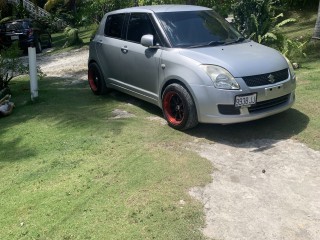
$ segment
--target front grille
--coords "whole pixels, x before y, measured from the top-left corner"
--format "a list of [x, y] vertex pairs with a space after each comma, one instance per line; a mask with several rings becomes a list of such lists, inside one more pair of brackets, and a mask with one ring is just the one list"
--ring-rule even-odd
[[[243, 79], [247, 85], [247, 86], [252, 87], [267, 85], [277, 83], [285, 80], [288, 79], [289, 75], [288, 73], [288, 69], [284, 69], [282, 70], [270, 73], [258, 75], [250, 76], [243, 77]], [[270, 75], [272, 74], [274, 82], [270, 81]]]
[[287, 95], [277, 98], [265, 101], [259, 102], [257, 102], [257, 104], [253, 106], [248, 108], [249, 112], [251, 113], [267, 109], [267, 108], [271, 108], [285, 103], [289, 101], [290, 95], [289, 93], [288, 95]]

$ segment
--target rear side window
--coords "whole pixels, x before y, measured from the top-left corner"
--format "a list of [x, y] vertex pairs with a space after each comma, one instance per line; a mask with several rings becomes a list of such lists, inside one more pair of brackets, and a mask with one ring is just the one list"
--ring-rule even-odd
[[125, 14], [114, 14], [116, 15], [112, 15], [108, 16], [106, 21], [104, 33], [107, 36], [115, 38], [121, 38], [123, 25], [124, 24]]

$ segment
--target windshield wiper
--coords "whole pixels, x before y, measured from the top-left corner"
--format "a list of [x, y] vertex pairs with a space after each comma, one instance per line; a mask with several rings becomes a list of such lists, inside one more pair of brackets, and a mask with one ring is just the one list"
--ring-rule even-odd
[[234, 41], [231, 41], [224, 44], [224, 45], [228, 45], [242, 42], [246, 40], [244, 37], [240, 37]]
[[190, 48], [197, 48], [201, 47], [214, 46], [224, 45], [225, 43], [225, 41], [211, 41], [211, 42], [203, 44], [194, 45], [187, 47]]

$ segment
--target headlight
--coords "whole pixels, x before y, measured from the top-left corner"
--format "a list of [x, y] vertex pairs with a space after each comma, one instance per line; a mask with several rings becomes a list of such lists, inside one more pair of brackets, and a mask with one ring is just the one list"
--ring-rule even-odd
[[295, 72], [293, 66], [289, 60], [289, 59], [285, 57], [286, 60], [288, 64], [291, 77], [291, 78], [295, 78]]
[[233, 76], [225, 69], [221, 67], [213, 65], [201, 65], [200, 67], [207, 73], [212, 80], [215, 87], [219, 89], [234, 90], [238, 90], [240, 89], [239, 85]]

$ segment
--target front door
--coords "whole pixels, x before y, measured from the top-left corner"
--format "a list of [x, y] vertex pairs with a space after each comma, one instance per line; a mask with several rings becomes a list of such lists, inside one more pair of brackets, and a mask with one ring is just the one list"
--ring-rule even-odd
[[157, 101], [158, 97], [160, 63], [160, 59], [162, 51], [161, 49], [147, 48], [141, 45], [141, 36], [148, 34], [152, 34], [157, 42], [158, 37], [154, 27], [147, 13], [132, 13], [129, 18], [126, 39], [121, 49], [120, 61], [123, 66], [123, 74], [122, 82], [127, 84], [131, 91], [140, 96], [137, 97], [148, 98], [145, 100], [149, 100]]

